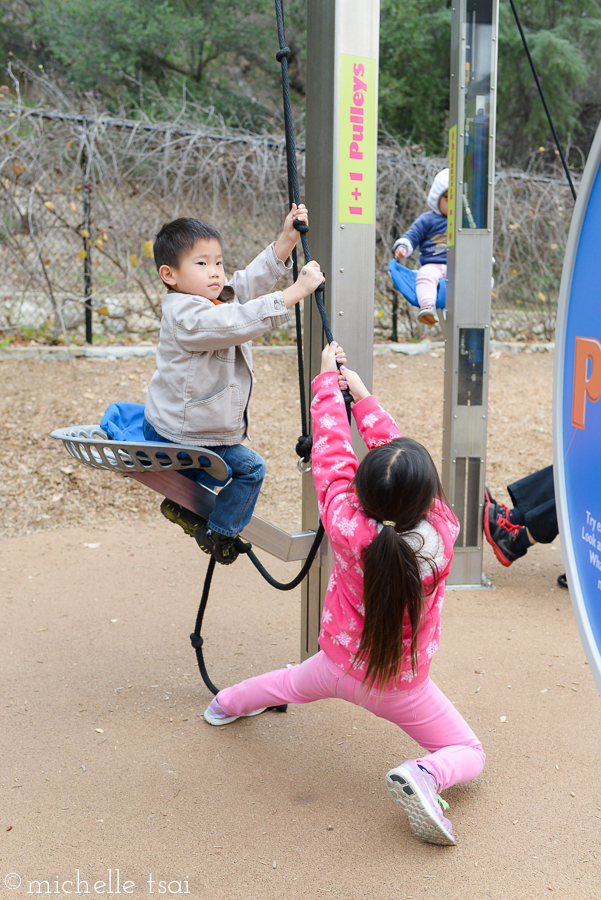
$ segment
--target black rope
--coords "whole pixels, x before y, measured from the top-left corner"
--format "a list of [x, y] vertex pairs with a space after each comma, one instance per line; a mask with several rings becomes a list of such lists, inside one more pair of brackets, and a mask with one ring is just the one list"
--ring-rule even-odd
[[[212, 681], [207, 670], [202, 649], [204, 641], [201, 635], [202, 624], [210, 592], [216, 561], [211, 555], [206, 573], [202, 596], [198, 612], [194, 631], [189, 637], [196, 654], [199, 670], [203, 681], [207, 687], [214, 695], [218, 694], [219, 690]], [[324, 528], [320, 521], [312, 546], [306, 560], [297, 576], [291, 582], [282, 583], [275, 580], [265, 569], [252, 550], [252, 545], [238, 540], [238, 549], [243, 553], [247, 554], [249, 558], [268, 583], [279, 590], [286, 591], [294, 589], [306, 576], [313, 562], [324, 534]], [[285, 712], [288, 704], [284, 704], [267, 708], [272, 711]]]
[[[307, 437], [310, 441], [308, 454], [304, 449], [300, 454], [297, 446], [297, 452], [304, 462], [308, 462], [310, 458], [310, 452], [312, 440], [308, 430], [308, 414], [305, 389], [302, 328], [300, 308], [299, 304], [295, 304], [295, 322], [298, 370], [301, 422], [302, 434], [299, 439], [305, 448]], [[294, 175], [291, 167], [292, 163], [288, 153], [287, 156], [287, 177], [289, 209], [293, 203], [299, 204], [298, 174], [296, 174], [297, 189], [296, 194], [293, 187]], [[286, 66], [285, 82], [288, 82], [287, 56], [290, 52], [289, 47], [284, 47], [275, 55], [279, 63], [285, 58]], [[298, 262], [296, 246], [292, 252], [292, 266], [293, 281], [296, 282], [298, 275]], [[294, 142], [294, 133], [291, 118], [287, 113], [285, 104], [285, 118], [287, 126], [286, 144], [291, 133]], [[293, 225], [300, 232], [305, 231], [308, 227], [297, 219]]]
[[[298, 175], [287, 60], [290, 51], [285, 42], [282, 0], [275, 0], [277, 22], [280, 47], [275, 57], [281, 64], [284, 107], [289, 204], [300, 205], [300, 191]], [[244, 553], [267, 582], [273, 587], [282, 591], [292, 590], [302, 582], [309, 572], [324, 536], [324, 528], [320, 520], [309, 554], [298, 574], [288, 583], [278, 582], [265, 568], [255, 554], [251, 544], [238, 539], [237, 548], [240, 553]], [[296, 326], [299, 372], [299, 386], [302, 428], [303, 432], [297, 443], [296, 452], [305, 462], [311, 458], [312, 435], [308, 433], [308, 418], [305, 392], [302, 329], [299, 307], [296, 303]], [[215, 696], [219, 691], [209, 677], [203, 657], [203, 639], [201, 635], [202, 623], [209, 595], [216, 559], [211, 557], [206, 574], [194, 632], [189, 637], [195, 650], [200, 673], [204, 683]], [[323, 285], [315, 290], [315, 299], [320, 315], [327, 342], [334, 341], [323, 299]], [[299, 232], [306, 262], [312, 261], [306, 234], [309, 229], [303, 222], [296, 220], [293, 225]], [[345, 402], [349, 423], [351, 418], [352, 394], [347, 390], [342, 392]], [[295, 248], [292, 254], [294, 280], [298, 277], [297, 253]], [[286, 705], [269, 708], [285, 712]]]
[[325, 531], [323, 525], [320, 520], [316, 534], [308, 555], [301, 569], [294, 579], [287, 583], [278, 582], [265, 568], [255, 554], [250, 543], [239, 542], [239, 548], [241, 553], [246, 553], [253, 564], [267, 582], [273, 587], [281, 591], [288, 591], [293, 589], [299, 585], [304, 579], [308, 573], [314, 560], [324, 535]]
[[[290, 50], [286, 45], [284, 31], [284, 20], [282, 3], [276, 2], [276, 17], [280, 49], [276, 54], [276, 60], [281, 64], [286, 150], [287, 175], [289, 208], [294, 203], [298, 206], [300, 202], [300, 190], [296, 160], [295, 138], [292, 118], [288, 66], [288, 57]], [[299, 304], [295, 304], [295, 317], [301, 422], [302, 432], [295, 450], [305, 463], [309, 461], [312, 442], [312, 437], [309, 433], [308, 412], [306, 400], [301, 317]], [[293, 225], [300, 232], [304, 256], [307, 262], [311, 259], [308, 242], [305, 236], [308, 227], [297, 219]], [[294, 282], [298, 277], [297, 252], [295, 247], [292, 253]]]
[[510, 0], [510, 3], [523, 44], [541, 99], [553, 136], [572, 194], [575, 202], [577, 197], [568, 166], [549, 108], [547, 104], [543, 89], [522, 27], [514, 1]]
[[[291, 50], [286, 46], [284, 23], [283, 0], [275, 0], [275, 6], [279, 46], [276, 58], [281, 65], [283, 102], [289, 201], [300, 205], [300, 190], [296, 157], [296, 151], [289, 80], [288, 63], [288, 56]], [[325, 336], [327, 343], [331, 343], [334, 339], [323, 299], [324, 293], [323, 284], [315, 290], [315, 300], [321, 319]], [[306, 263], [312, 259], [306, 234], [309, 229], [304, 223], [295, 222], [295, 226], [300, 233], [301, 242]], [[347, 390], [342, 392], [347, 406], [347, 414], [350, 414], [350, 407], [352, 400], [351, 393]], [[303, 439], [308, 437], [307, 430], [303, 425]], [[304, 377], [301, 394], [304, 398]], [[297, 443], [297, 453], [299, 447]]]
[[[310, 459], [312, 443], [312, 437], [309, 432], [308, 415], [305, 387], [305, 379], [303, 349], [303, 337], [300, 306], [297, 302], [295, 306], [295, 321], [297, 356], [301, 424], [302, 433], [297, 443], [296, 451], [305, 463]], [[295, 282], [298, 277], [297, 251], [295, 247], [292, 252], [293, 272], [293, 278]], [[299, 444], [303, 450], [299, 452]]]
[[213, 683], [208, 674], [204, 660], [202, 651], [203, 639], [201, 636], [202, 623], [210, 591], [211, 584], [216, 562], [215, 558], [211, 556], [206, 573], [202, 596], [197, 616], [195, 628], [194, 632], [190, 636], [191, 644], [195, 650], [200, 673], [204, 683], [215, 696], [219, 690]]

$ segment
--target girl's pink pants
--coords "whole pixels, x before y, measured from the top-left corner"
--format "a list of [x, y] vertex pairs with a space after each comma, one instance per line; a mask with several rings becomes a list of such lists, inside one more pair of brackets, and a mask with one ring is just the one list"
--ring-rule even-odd
[[416, 292], [418, 303], [420, 309], [435, 307], [436, 303], [439, 279], [446, 278], [447, 272], [447, 264], [427, 263], [418, 270], [416, 280]]
[[323, 652], [319, 652], [299, 665], [266, 673], [220, 691], [217, 696], [220, 708], [228, 715], [242, 715], [256, 709], [288, 703], [301, 704], [328, 698], [343, 699], [370, 710], [378, 716], [396, 724], [430, 753], [416, 761], [435, 777], [439, 791], [458, 783], [466, 782], [478, 776], [483, 769], [485, 758], [481, 743], [452, 704], [429, 678], [415, 687], [406, 690], [382, 692], [378, 697], [377, 691], [366, 692], [359, 680], [342, 672]]

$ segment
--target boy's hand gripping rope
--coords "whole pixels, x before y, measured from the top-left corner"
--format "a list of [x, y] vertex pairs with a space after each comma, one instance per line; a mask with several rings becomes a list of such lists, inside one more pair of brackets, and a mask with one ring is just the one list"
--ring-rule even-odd
[[[276, 59], [281, 65], [288, 187], [289, 206], [300, 204], [300, 193], [297, 164], [288, 68], [288, 58], [291, 49], [286, 45], [284, 23], [283, 0], [275, 0], [275, 7], [279, 45], [279, 49], [276, 54]], [[295, 313], [299, 377], [299, 386], [302, 428], [302, 433], [296, 445], [296, 451], [304, 464], [309, 462], [312, 443], [312, 437], [309, 433], [305, 390], [304, 367], [302, 349], [302, 330], [299, 305], [295, 305]], [[327, 343], [331, 343], [334, 339], [324, 302], [324, 288], [322, 284], [315, 290], [315, 300], [321, 319]], [[308, 226], [296, 219], [293, 226], [299, 231], [303, 253], [307, 263], [312, 259], [307, 236]], [[350, 408], [353, 401], [349, 389], [342, 391], [350, 422]], [[296, 247], [292, 253], [294, 280], [298, 275]]]

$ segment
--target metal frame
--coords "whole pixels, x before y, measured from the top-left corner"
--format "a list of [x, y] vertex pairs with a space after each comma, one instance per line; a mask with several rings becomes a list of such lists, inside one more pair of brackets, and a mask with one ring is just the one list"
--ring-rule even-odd
[[[216, 495], [214, 491], [187, 478], [181, 471], [203, 469], [218, 481], [225, 481], [231, 476], [227, 464], [210, 449], [163, 443], [118, 442], [108, 439], [105, 431], [96, 425], [66, 427], [53, 431], [50, 436], [61, 441], [71, 456], [83, 465], [128, 476], [199, 515], [208, 519], [214, 507]], [[254, 515], [241, 534], [243, 538], [280, 559], [290, 561], [306, 559], [315, 537], [315, 530], [290, 534]]]
[[[565, 473], [564, 420], [563, 400], [567, 381], [570, 385], [572, 378], [566, 378], [565, 362], [568, 316], [575, 267], [581, 235], [593, 188], [601, 168], [601, 124], [597, 131], [582, 178], [568, 236], [559, 295], [556, 324], [553, 411], [553, 432], [554, 479], [560, 538], [572, 604], [581, 640], [597, 687], [601, 692], [601, 651], [597, 644], [588, 613], [585, 593], [578, 568], [570, 523], [571, 516], [576, 514], [576, 510], [571, 510], [568, 502]], [[590, 470], [583, 471], [582, 478], [587, 478], [590, 485], [591, 501], [599, 499], [599, 471], [596, 460], [592, 458]], [[585, 326], [585, 334], [592, 324], [590, 318]], [[590, 302], [594, 304], [594, 293]]]
[[[334, 336], [344, 347], [353, 367], [358, 370], [367, 385], [371, 387], [373, 371], [373, 325], [375, 262], [375, 169], [377, 146], [377, 74], [379, 39], [379, 0], [307, 0], [307, 73], [306, 200], [309, 211], [311, 252], [326, 274], [325, 303]], [[322, 607], [331, 567], [328, 541], [324, 539], [320, 553], [302, 587], [301, 659], [316, 653]], [[304, 325], [307, 393], [312, 379], [319, 371], [324, 339], [321, 321], [313, 303], [305, 302]], [[350, 56], [370, 74], [364, 96], [363, 114], [352, 115], [346, 82]], [[356, 124], [361, 126], [364, 171], [351, 174], [348, 184], [344, 183], [349, 147], [345, 129]], [[303, 528], [315, 530], [319, 517], [313, 479], [306, 475], [303, 487]], [[363, 209], [366, 214], [359, 217], [350, 211], [350, 204], [361, 203], [366, 196], [373, 197]], [[353, 425], [353, 446], [361, 457], [366, 450]], [[349, 214], [341, 214], [341, 190], [349, 191]]]
[[[456, 0], [452, 8], [450, 142], [450, 170], [455, 173], [455, 182], [450, 184], [449, 197], [455, 194], [455, 218], [449, 213], [448, 274], [446, 317], [443, 326], [445, 345], [442, 482], [449, 501], [462, 526], [455, 548], [453, 567], [447, 581], [448, 586], [478, 588], [484, 585], [482, 573], [482, 515], [485, 480], [488, 392], [488, 375], [493, 239], [492, 229], [493, 215], [496, 72], [498, 21], [498, 0], [491, 0], [491, 52], [489, 128], [488, 134], [487, 211], [487, 228], [463, 228], [463, 196], [466, 47], [466, 0]], [[471, 398], [462, 395], [472, 376], [479, 389]]]

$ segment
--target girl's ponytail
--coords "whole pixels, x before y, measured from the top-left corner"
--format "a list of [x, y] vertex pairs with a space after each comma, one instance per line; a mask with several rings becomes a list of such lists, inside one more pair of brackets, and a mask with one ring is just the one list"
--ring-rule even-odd
[[[356, 661], [365, 663], [364, 684], [370, 689], [376, 684], [383, 687], [400, 677], [401, 663], [408, 650], [413, 673], [417, 671], [417, 640], [424, 604], [424, 591], [422, 579], [428, 575], [428, 564], [434, 577], [434, 591], [437, 581], [437, 572], [434, 563], [420, 555], [419, 535], [411, 533], [427, 513], [436, 495], [443, 495], [436, 468], [426, 449], [420, 444], [408, 438], [400, 438], [370, 452], [361, 463], [355, 476], [354, 487], [363, 510], [382, 525], [373, 541], [363, 550], [365, 619]], [[408, 625], [408, 637], [403, 638]]]

